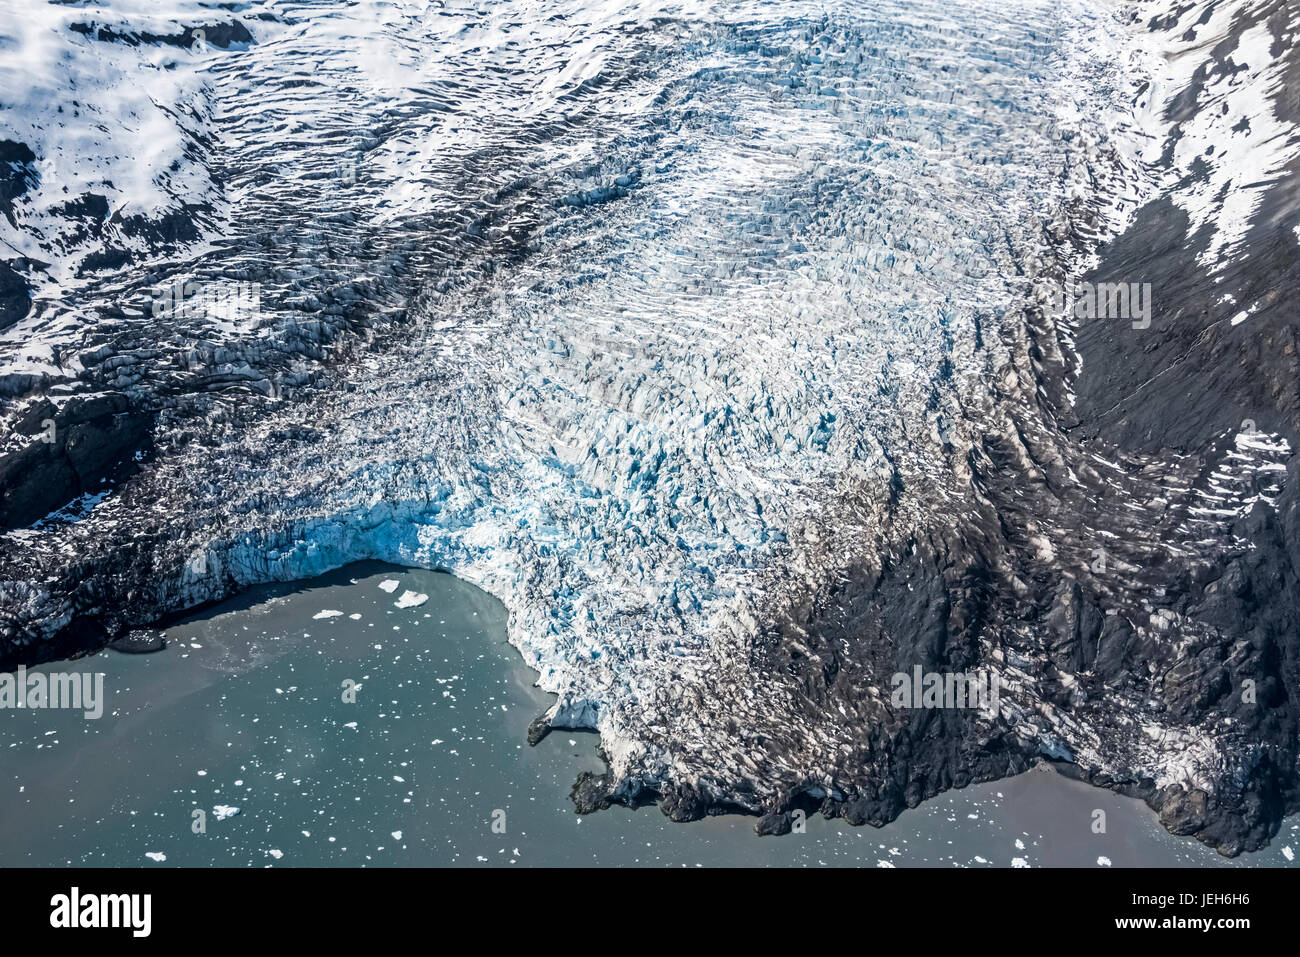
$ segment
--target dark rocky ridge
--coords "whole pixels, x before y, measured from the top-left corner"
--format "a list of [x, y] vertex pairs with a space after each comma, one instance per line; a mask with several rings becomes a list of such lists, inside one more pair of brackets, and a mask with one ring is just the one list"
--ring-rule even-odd
[[[1196, 259], [1205, 249], [1206, 235], [1190, 232], [1186, 215], [1163, 199], [1142, 209], [1129, 231], [1105, 248], [1093, 278], [1126, 277], [1152, 283], [1156, 311], [1150, 330], [1125, 332], [1083, 323], [1077, 345], [1084, 371], [1077, 381], [1076, 435], [1139, 454], [1170, 450], [1184, 456], [1207, 458], [1223, 434], [1250, 424], [1285, 437], [1292, 450], [1300, 447], [1300, 245], [1293, 221], [1300, 196], [1300, 166], [1293, 160], [1267, 191], [1239, 254], [1211, 278]], [[1170, 711], [1201, 727], [1226, 714], [1238, 723], [1248, 756], [1233, 784], [1218, 795], [1140, 787], [1129, 789], [1147, 801], [1173, 833], [1192, 834], [1227, 853], [1260, 847], [1275, 833], [1281, 817], [1300, 807], [1300, 464], [1293, 455], [1286, 462], [1285, 481], [1272, 509], [1261, 504], [1238, 522], [1233, 533], [1254, 547], [1205, 568], [1175, 569], [1167, 579], [1167, 594], [1182, 615], [1209, 627], [1194, 659], [1164, 663], [1165, 700]], [[1277, 37], [1270, 53], [1283, 67], [1284, 80], [1275, 103], [1280, 120], [1300, 124], [1300, 49], [1282, 40], [1289, 28], [1286, 3], [1261, 4], [1233, 24], [1234, 35], [1265, 22]], [[1197, 82], [1235, 69], [1220, 43]], [[1241, 682], [1257, 682], [1257, 707], [1242, 702]], [[1183, 112], [1169, 116], [1179, 123], [1192, 120], [1195, 98], [1188, 96]], [[1103, 682], [1119, 678], [1114, 663], [1104, 661]], [[1230, 318], [1247, 308], [1250, 317], [1235, 327]]]

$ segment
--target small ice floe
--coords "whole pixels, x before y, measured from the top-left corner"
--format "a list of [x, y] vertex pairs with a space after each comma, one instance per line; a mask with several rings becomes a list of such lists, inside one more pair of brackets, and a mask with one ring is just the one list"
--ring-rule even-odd
[[1097, 859], [1097, 865], [1099, 866], [1108, 867], [1112, 866], [1112, 862], [1108, 857], [1104, 856], [1099, 856]]
[[144, 856], [154, 861], [160, 863], [166, 861], [166, 854], [162, 852], [146, 852]]
[[283, 852], [278, 849], [269, 849], [266, 853], [272, 857], [277, 860], [281, 859], [283, 856]]
[[215, 805], [213, 811], [217, 821], [221, 821], [239, 814], [240, 810], [238, 807], [225, 805]]
[[1290, 846], [1285, 846], [1281, 848], [1281, 852], [1288, 861], [1294, 861], [1295, 856], [1293, 850]]
[[1011, 862], [1011, 868], [1027, 868], [1030, 866], [1027, 860], [1022, 857], [1014, 857]]
[[408, 608], [417, 607], [425, 603], [429, 599], [426, 594], [417, 593], [406, 589], [395, 603], [396, 607], [403, 609]]
[[402, 841], [402, 830], [398, 830], [391, 833], [392, 838], [397, 841]]
[[877, 865], [878, 868], [895, 869], [895, 865], [891, 862], [883, 859], [882, 860], [878, 860]]
[[400, 583], [396, 580], [389, 579], [379, 583], [379, 588], [390, 594], [395, 591], [399, 584]]
[[317, 620], [328, 619], [341, 616], [345, 613], [339, 610], [326, 609], [318, 612], [313, 616], [313, 620]]
[[348, 616], [350, 620], [360, 620], [362, 616], [360, 613], [353, 613]]

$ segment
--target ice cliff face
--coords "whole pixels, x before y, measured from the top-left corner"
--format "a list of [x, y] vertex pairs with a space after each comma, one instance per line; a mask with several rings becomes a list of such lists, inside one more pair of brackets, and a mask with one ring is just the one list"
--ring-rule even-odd
[[[1283, 3], [887, 2], [864, 4], [513, 3], [487, 11], [456, 3], [250, 3], [233, 20], [198, 3], [41, 7], [31, 19], [5, 13], [0, 145], [3, 416], [0, 617], [10, 661], [73, 652], [260, 580], [300, 578], [362, 557], [444, 567], [498, 595], [511, 610], [510, 637], [558, 701], [538, 725], [598, 728], [610, 770], [574, 788], [580, 809], [654, 797], [677, 819], [726, 806], [761, 813], [760, 830], [781, 831], [797, 806], [877, 824], [942, 789], [1013, 772], [1047, 756], [1089, 780], [1146, 796], [1170, 827], [1232, 852], [1262, 844], [1296, 802], [1296, 583], [1294, 298], [1297, 244], [1294, 10]], [[998, 712], [899, 709], [889, 698], [892, 674], [991, 670], [1003, 685]], [[1073, 283], [1150, 285], [1150, 316], [1067, 314], [1042, 290]]]

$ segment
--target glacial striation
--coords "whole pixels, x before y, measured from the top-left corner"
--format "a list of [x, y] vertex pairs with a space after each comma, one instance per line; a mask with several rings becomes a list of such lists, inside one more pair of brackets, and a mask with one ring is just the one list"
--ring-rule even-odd
[[[1296, 320], [1300, 273], [1300, 12], [1285, 0], [1006, 0], [797, 3], [534, 0], [508, 4], [251, 0], [233, 13], [188, 0], [47, 6], [0, 18], [0, 656], [9, 665], [75, 654], [121, 639], [147, 647], [152, 622], [264, 581], [298, 579], [367, 557], [448, 570], [502, 598], [511, 640], [557, 701], [529, 736], [557, 727], [597, 729], [609, 770], [574, 784], [579, 811], [654, 801], [678, 821], [727, 810], [756, 814], [761, 834], [787, 831], [797, 810], [879, 825], [938, 792], [1052, 762], [1063, 772], [1146, 799], [1168, 827], [1232, 854], [1263, 846], [1300, 802], [1300, 530], [1294, 450], [1300, 437]], [[919, 708], [894, 694], [896, 675], [957, 673], [997, 679], [994, 708]]]

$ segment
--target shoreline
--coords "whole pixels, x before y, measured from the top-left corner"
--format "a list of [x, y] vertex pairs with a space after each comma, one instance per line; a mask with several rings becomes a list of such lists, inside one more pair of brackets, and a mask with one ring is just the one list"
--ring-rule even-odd
[[[154, 656], [107, 655], [120, 719], [148, 728], [172, 714], [204, 712], [217, 700], [228, 716], [243, 716], [223, 733], [238, 741], [272, 714], [283, 728], [268, 728], [276, 747], [223, 760], [220, 750], [186, 748], [191, 737], [210, 738], [206, 725], [149, 746], [150, 764], [168, 769], [155, 787], [132, 793], [129, 807], [146, 826], [145, 834], [112, 836], [120, 827], [99, 823], [83, 853], [135, 854], [144, 849], [163, 856], [161, 866], [194, 866], [210, 853], [234, 867], [248, 854], [259, 860], [261, 843], [282, 853], [268, 865], [302, 865], [314, 842], [289, 843], [300, 825], [319, 840], [336, 833], [344, 854], [323, 866], [339, 866], [363, 852], [358, 831], [347, 820], [352, 794], [315, 786], [337, 775], [331, 747], [309, 746], [317, 756], [303, 785], [312, 817], [321, 808], [334, 820], [329, 831], [291, 813], [296, 789], [281, 790], [270, 777], [278, 765], [265, 763], [271, 753], [299, 752], [304, 744], [290, 729], [319, 727], [320, 717], [297, 714], [316, 698], [317, 673], [363, 673], [362, 706], [325, 722], [346, 740], [356, 733], [336, 728], [339, 721], [361, 722], [363, 735], [408, 724], [411, 742], [445, 737], [448, 722], [462, 729], [459, 738], [411, 753], [400, 741], [383, 748], [409, 764], [396, 770], [415, 789], [416, 804], [406, 818], [372, 825], [384, 852], [369, 851], [377, 866], [434, 865], [459, 849], [458, 863], [483, 866], [506, 863], [471, 833], [491, 842], [489, 807], [506, 807], [511, 822], [503, 843], [520, 865], [601, 863], [634, 866], [722, 865], [1052, 867], [1137, 866], [1178, 861], [1232, 865], [1200, 845], [1168, 835], [1145, 809], [1043, 768], [989, 785], [973, 785], [931, 799], [883, 827], [854, 827], [810, 813], [794, 832], [769, 842], [755, 833], [753, 815], [715, 814], [684, 827], [647, 806], [635, 811], [622, 807], [581, 821], [562, 791], [563, 774], [596, 758], [597, 743], [585, 737], [519, 749], [529, 708], [500, 690], [517, 687], [534, 706], [547, 695], [531, 683], [534, 674], [506, 641], [500, 617], [469, 646], [453, 632], [451, 646], [430, 641], [436, 620], [450, 617], [447, 595], [466, 595], [481, 614], [499, 605], [491, 597], [453, 577], [386, 563], [358, 563], [306, 582], [257, 589], [174, 627], [168, 648]], [[409, 695], [390, 704], [389, 675], [349, 661], [373, 640], [402, 661], [400, 682], [461, 673], [468, 660], [481, 660], [486, 668], [469, 684], [458, 682], [456, 709], [420, 719], [409, 713]], [[490, 735], [451, 767], [428, 763], [451, 746], [461, 751], [487, 731], [469, 720], [479, 681], [491, 675], [485, 713], [504, 703], [515, 716], [501, 741]], [[233, 817], [208, 824], [211, 844], [167, 835], [187, 830], [190, 780], [212, 796], [196, 800], [239, 808]], [[410, 610], [392, 606], [402, 586], [430, 594], [430, 602]], [[126, 751], [97, 759], [127, 768], [127, 781], [143, 772], [137, 757]], [[518, 816], [539, 801], [556, 822], [542, 829]], [[1237, 860], [1243, 866], [1286, 867], [1279, 850]], [[367, 778], [387, 779], [383, 756], [365, 748]], [[69, 822], [70, 842], [79, 843], [77, 817], [95, 819], [103, 813], [92, 802]], [[68, 739], [44, 760], [66, 764], [74, 758], [58, 748], [96, 746]], [[257, 703], [274, 685], [294, 696], [291, 700]], [[334, 649], [324, 670], [312, 666], [313, 650]], [[1103, 807], [1109, 831], [1099, 836], [1089, 826]], [[382, 839], [395, 827], [402, 832], [402, 852]], [[404, 583], [392, 592], [378, 591], [376, 584], [389, 579]], [[93, 789], [102, 803], [116, 792], [112, 786]], [[315, 618], [321, 608], [344, 610], [336, 617]], [[443, 847], [443, 828], [456, 840], [455, 850]], [[80, 781], [95, 771], [80, 758]], [[346, 613], [356, 609], [364, 618], [349, 625]], [[1289, 821], [1288, 840], [1294, 843], [1298, 823]], [[183, 750], [173, 769], [169, 747]], [[383, 722], [366, 700], [391, 715]], [[162, 682], [160, 667], [181, 679]], [[155, 811], [150, 794], [155, 792], [165, 800]], [[225, 718], [214, 714], [214, 728], [227, 728]], [[506, 763], [482, 766], [484, 754]], [[361, 626], [373, 619], [377, 630], [367, 633]], [[35, 772], [13, 772], [26, 782]], [[553, 840], [556, 861], [547, 858]], [[442, 802], [457, 798], [454, 810]]]

